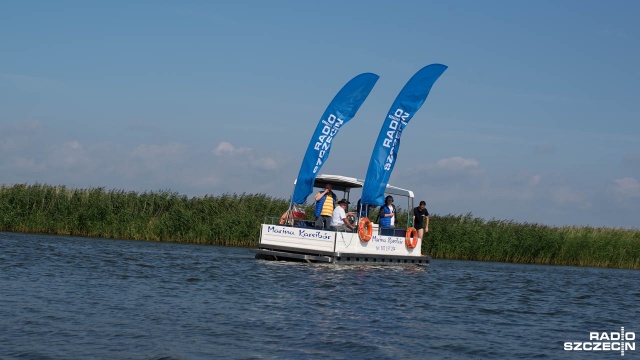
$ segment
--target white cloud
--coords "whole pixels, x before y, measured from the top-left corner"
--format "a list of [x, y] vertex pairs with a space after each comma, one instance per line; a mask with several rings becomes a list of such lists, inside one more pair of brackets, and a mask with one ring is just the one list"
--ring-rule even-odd
[[223, 141], [218, 144], [212, 152], [216, 157], [221, 158], [234, 157], [233, 161], [226, 164], [224, 166], [234, 167], [238, 170], [243, 167], [247, 167], [251, 169], [271, 171], [276, 170], [279, 166], [278, 162], [271, 156], [267, 156], [257, 157], [253, 149], [246, 147], [237, 147], [229, 142]]
[[575, 191], [571, 187], [567, 186], [561, 186], [551, 190], [551, 198], [553, 202], [557, 205], [563, 206], [567, 205], [572, 206], [578, 206], [584, 209], [591, 207], [591, 204], [585, 194]]
[[[94, 142], [80, 138], [71, 138], [62, 134], [52, 137], [47, 126], [36, 121], [0, 125], [0, 183], [33, 183], [62, 184], [72, 187], [92, 187], [99, 186], [137, 191], [167, 189], [191, 196], [209, 194], [218, 195], [225, 192], [265, 193], [277, 197], [286, 197], [290, 195], [292, 179], [299, 165], [299, 159], [286, 151], [272, 152], [223, 141], [198, 149], [197, 144], [159, 141], [126, 145], [122, 143]], [[541, 169], [524, 170], [484, 168], [482, 159], [469, 156], [449, 156], [427, 163], [417, 164], [410, 161], [414, 168], [396, 167], [391, 183], [414, 191], [418, 199], [428, 201], [430, 211], [441, 214], [470, 212], [481, 217], [552, 223], [605, 223], [610, 220], [590, 218], [594, 207], [603, 208], [587, 185], [573, 179], [567, 179], [564, 173], [554, 174]], [[609, 194], [600, 191], [599, 195], [611, 203], [612, 213], [622, 213], [621, 209], [630, 204], [634, 211], [640, 197], [640, 178], [631, 172], [630, 177], [610, 180]], [[334, 161], [339, 157], [337, 153], [331, 156]], [[625, 160], [634, 162], [635, 156]], [[348, 159], [351, 164], [359, 159]]]
[[212, 152], [216, 156], [232, 155], [237, 155], [248, 154], [253, 150], [251, 148], [241, 147], [236, 148], [235, 146], [228, 142], [222, 141], [224, 142], [220, 142]]
[[43, 134], [43, 124], [39, 121], [27, 120], [18, 122], [6, 124], [0, 124], [0, 150], [8, 152], [13, 151], [22, 151], [31, 147], [32, 147], [33, 143], [40, 140], [38, 137]]
[[529, 187], [536, 187], [539, 185], [542, 178], [540, 175], [535, 175], [531, 177], [529, 183], [528, 182]]
[[526, 201], [533, 200], [538, 193], [537, 189], [542, 180], [542, 176], [538, 175], [532, 175], [529, 173], [524, 171], [511, 176], [505, 176], [496, 181], [493, 182], [491, 190], [487, 189], [487, 193], [493, 192], [495, 195], [507, 200]]
[[[483, 171], [478, 161], [473, 158], [465, 158], [457, 156], [441, 159], [434, 163], [419, 164], [412, 168], [406, 169], [402, 174], [398, 174], [400, 178], [404, 178], [413, 182], [424, 183], [427, 178], [429, 183], [446, 185], [457, 184], [464, 186], [472, 184], [477, 185], [482, 181], [482, 177]], [[398, 178], [397, 174], [394, 179]]]
[[72, 138], [63, 140], [48, 135], [49, 131], [38, 122], [25, 122], [13, 124], [0, 124], [0, 184], [31, 183], [63, 184], [72, 187], [95, 187], [118, 188], [136, 191], [167, 189], [189, 195], [219, 194], [226, 192], [260, 192], [281, 196], [291, 189], [281, 189], [286, 173], [275, 172], [290, 160], [286, 155], [255, 150], [225, 142], [219, 143], [213, 151], [201, 151], [184, 143], [176, 142], [129, 145], [105, 142], [94, 143]]
[[24, 171], [35, 173], [42, 172], [46, 167], [44, 163], [39, 162], [32, 158], [28, 158], [17, 156], [12, 158], [10, 163], [13, 168]]
[[488, 185], [479, 161], [473, 158], [465, 158], [460, 155], [441, 159], [433, 163], [419, 164], [412, 168], [398, 171], [392, 176], [391, 184], [411, 189], [415, 192], [418, 197], [426, 195], [432, 203], [450, 203], [458, 201], [466, 201], [481, 197]]
[[184, 178], [185, 184], [191, 187], [201, 189], [210, 189], [214, 188], [220, 184], [222, 179], [218, 176], [211, 174], [203, 174], [205, 175], [191, 176]]
[[143, 144], [138, 146], [132, 151], [131, 156], [138, 157], [144, 159], [157, 159], [159, 158], [164, 159], [171, 158], [175, 158], [184, 154], [185, 150], [184, 144], [176, 143], [171, 143], [166, 145], [149, 145]]
[[17, 144], [15, 139], [9, 138], [5, 138], [7, 139], [0, 139], [0, 151], [5, 152], [13, 151], [17, 148], [18, 144]]
[[44, 127], [42, 122], [37, 120], [26, 120], [24, 121], [16, 122], [11, 125], [7, 128], [14, 131], [12, 132], [21, 134], [26, 135], [32, 134], [39, 131]]
[[[165, 179], [173, 172], [182, 173], [182, 169], [190, 162], [187, 146], [174, 142], [162, 145], [150, 144], [142, 144], [135, 147], [130, 153], [126, 161], [122, 164], [117, 166], [124, 172], [124, 175], [129, 177], [146, 176], [153, 174], [158, 180]], [[105, 159], [106, 162], [113, 163], [111, 159]], [[94, 154], [97, 156], [103, 156], [107, 154]]]
[[82, 145], [76, 140], [65, 142], [65, 143], [53, 150], [52, 154], [54, 163], [59, 165], [66, 166], [73, 166], [81, 163], [87, 160]]
[[640, 184], [635, 178], [629, 177], [622, 178], [613, 180], [614, 184], [612, 189], [614, 193], [619, 199], [640, 197]]
[[252, 168], [258, 169], [261, 170], [274, 170], [278, 168], [278, 166], [277, 161], [270, 157], [262, 157], [264, 158], [259, 158], [252, 161], [251, 162]]
[[0, 80], [9, 84], [20, 91], [27, 92], [35, 92], [40, 93], [46, 91], [60, 91], [62, 88], [58, 82], [53, 79], [44, 78], [19, 74], [8, 74], [4, 73], [0, 75]]
[[475, 159], [471, 158], [467, 159], [459, 156], [455, 156], [453, 157], [447, 158], [436, 161], [435, 167], [438, 168], [445, 169], [453, 171], [457, 171], [469, 169], [477, 169], [479, 166], [479, 162]]

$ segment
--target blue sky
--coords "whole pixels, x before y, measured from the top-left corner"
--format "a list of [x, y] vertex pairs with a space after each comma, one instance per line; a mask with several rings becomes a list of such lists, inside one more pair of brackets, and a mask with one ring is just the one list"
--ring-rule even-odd
[[351, 77], [364, 72], [376, 72], [380, 79], [354, 119], [338, 135], [322, 172], [364, 178], [375, 139], [389, 107], [406, 81], [423, 66], [438, 62], [449, 66], [404, 133], [391, 184], [414, 190], [417, 200], [426, 200], [432, 214], [473, 214], [480, 217], [559, 225], [580, 225], [640, 228], [640, 46], [640, 1], [401, 1], [390, 2], [344, 1], [301, 2], [297, 1], [2, 1], [0, 5], [0, 184], [33, 183], [61, 184], [71, 187], [104, 187], [137, 191], [167, 189], [192, 196], [230, 192], [263, 193], [287, 199], [315, 125], [333, 96]]

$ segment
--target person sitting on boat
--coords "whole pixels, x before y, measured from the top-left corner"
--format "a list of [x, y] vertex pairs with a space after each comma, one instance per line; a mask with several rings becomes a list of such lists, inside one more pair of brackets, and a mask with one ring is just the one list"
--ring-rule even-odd
[[360, 218], [369, 217], [370, 215], [371, 209], [373, 209], [377, 207], [376, 205], [372, 205], [366, 204], [362, 207], [361, 200], [360, 198], [357, 203], [357, 214], [358, 212]]
[[334, 210], [331, 219], [331, 228], [336, 230], [343, 231], [353, 231], [356, 227], [349, 219], [346, 212], [349, 202], [345, 199], [343, 199], [338, 202], [338, 206]]
[[395, 228], [397, 224], [396, 209], [395, 205], [393, 203], [394, 199], [390, 195], [385, 198], [385, 204], [381, 208], [378, 215], [379, 223], [382, 228]]
[[315, 226], [319, 228], [329, 228], [333, 212], [336, 205], [336, 194], [330, 189], [332, 188], [331, 184], [326, 184], [324, 190], [319, 192], [315, 195], [316, 207], [314, 215], [316, 216], [316, 221]]
[[413, 226], [418, 232], [418, 238], [422, 239], [424, 232], [428, 232], [429, 218], [429, 213], [426, 207], [426, 201], [420, 201], [419, 206], [413, 209], [413, 213], [414, 211], [413, 218]]

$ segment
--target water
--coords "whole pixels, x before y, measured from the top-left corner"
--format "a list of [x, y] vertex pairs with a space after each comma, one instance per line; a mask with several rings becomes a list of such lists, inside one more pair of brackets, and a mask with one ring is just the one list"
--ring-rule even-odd
[[[570, 352], [562, 350], [565, 341], [587, 341], [589, 331], [619, 331], [621, 326], [640, 334], [640, 271], [625, 270], [434, 260], [429, 268], [360, 267], [256, 261], [249, 249], [130, 241], [0, 233], [0, 359], [127, 359], [296, 358], [380, 359], [389, 358], [423, 359], [428, 358], [620, 358], [620, 352]], [[624, 359], [638, 357], [640, 349], [626, 352]]]

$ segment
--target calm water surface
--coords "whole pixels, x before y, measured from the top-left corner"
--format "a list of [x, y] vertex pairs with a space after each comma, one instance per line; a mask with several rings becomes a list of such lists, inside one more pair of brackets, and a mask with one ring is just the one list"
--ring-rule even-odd
[[[620, 352], [564, 352], [564, 341], [587, 341], [589, 331], [635, 331], [640, 338], [640, 271], [626, 270], [434, 260], [429, 268], [360, 267], [256, 261], [249, 249], [115, 240], [0, 233], [0, 359], [129, 359], [296, 358], [380, 359], [391, 358], [421, 359], [428, 358], [621, 358]], [[624, 358], [640, 358], [640, 349], [626, 352]]]

